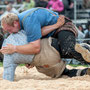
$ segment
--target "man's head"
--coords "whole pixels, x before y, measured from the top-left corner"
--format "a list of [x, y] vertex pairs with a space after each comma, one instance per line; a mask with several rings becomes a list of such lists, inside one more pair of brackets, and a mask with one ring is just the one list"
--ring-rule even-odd
[[19, 20], [17, 15], [13, 13], [8, 13], [7, 15], [3, 16], [1, 21], [1, 25], [4, 31], [6, 31], [10, 33], [17, 33], [20, 29], [20, 25]]
[[12, 6], [13, 5], [9, 4], [6, 6], [6, 9], [9, 13], [12, 9]]

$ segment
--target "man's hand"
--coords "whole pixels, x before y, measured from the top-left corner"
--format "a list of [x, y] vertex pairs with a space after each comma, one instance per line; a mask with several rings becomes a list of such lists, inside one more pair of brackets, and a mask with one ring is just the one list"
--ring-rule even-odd
[[7, 46], [2, 47], [0, 50], [1, 53], [4, 54], [10, 54], [15, 53], [16, 49], [16, 46], [11, 44], [7, 44]]
[[29, 69], [34, 67], [34, 65], [26, 64], [24, 65]]
[[65, 20], [65, 16], [61, 15], [60, 15], [57, 21], [56, 25], [58, 28], [62, 26], [63, 24], [64, 26]]
[[40, 52], [40, 39], [37, 40], [24, 45], [20, 45], [16, 46], [11, 44], [7, 44], [7, 46], [2, 47], [0, 50], [1, 53], [6, 54], [12, 54], [16, 52], [18, 53], [27, 55], [36, 54]]

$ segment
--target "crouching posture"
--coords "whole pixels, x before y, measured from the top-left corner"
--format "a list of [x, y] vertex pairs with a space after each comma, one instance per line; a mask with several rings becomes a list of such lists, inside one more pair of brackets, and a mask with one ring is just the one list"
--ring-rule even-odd
[[[66, 64], [65, 61], [61, 60], [59, 52], [57, 50], [58, 46], [57, 48], [54, 48], [52, 43], [56, 41], [55, 39], [50, 38], [48, 39], [42, 39], [41, 42], [41, 49], [40, 53], [39, 53], [35, 55], [25, 55], [17, 53], [9, 54], [4, 54], [3, 67], [4, 65], [3, 79], [10, 80], [8, 81], [12, 81], [14, 80], [14, 76], [16, 67], [20, 64], [30, 64], [35, 66], [39, 72], [43, 73], [51, 77], [56, 78], [60, 77], [62, 75], [66, 75], [70, 76], [70, 77], [79, 75], [82, 76], [80, 75], [90, 74], [90, 69], [88, 68], [82, 70], [74, 69], [70, 70], [66, 68]], [[20, 31], [19, 32], [15, 34], [11, 34], [8, 38], [4, 40], [3, 46], [6, 46], [6, 44], [23, 45], [29, 43], [27, 42], [27, 38], [25, 32], [22, 30]]]

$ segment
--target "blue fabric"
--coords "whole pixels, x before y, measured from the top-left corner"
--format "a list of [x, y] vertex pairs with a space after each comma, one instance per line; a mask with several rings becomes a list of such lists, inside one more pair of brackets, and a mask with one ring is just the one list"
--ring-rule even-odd
[[[27, 35], [28, 42], [30, 42], [40, 39], [42, 37], [41, 33], [41, 29], [43, 26], [52, 25], [56, 23], [59, 16], [57, 15], [59, 14], [50, 10], [48, 11], [47, 9], [39, 9], [35, 11], [26, 17], [23, 23], [23, 24], [22, 26], [22, 21], [25, 15], [26, 15], [31, 12], [35, 9], [37, 8], [34, 8], [23, 12], [19, 14], [18, 15], [21, 27], [22, 30], [22, 27], [25, 31]], [[55, 31], [52, 32], [45, 37], [47, 37], [52, 36]], [[56, 16], [53, 15], [52, 13], [54, 13]], [[51, 11], [52, 12], [51, 14], [49, 11]]]
[[[18, 64], [22, 64], [29, 63], [29, 64], [33, 61], [34, 55], [25, 55], [17, 53], [13, 53], [15, 54], [5, 54], [4, 56], [3, 65], [4, 69], [3, 78], [4, 79], [11, 81], [15, 80], [14, 79], [15, 70], [18, 65]], [[15, 34], [11, 34], [8, 38], [4, 40], [3, 46], [6, 46], [6, 44], [21, 45], [27, 44], [28, 42], [27, 43], [27, 38], [25, 32], [26, 31], [21, 30], [21, 31]]]

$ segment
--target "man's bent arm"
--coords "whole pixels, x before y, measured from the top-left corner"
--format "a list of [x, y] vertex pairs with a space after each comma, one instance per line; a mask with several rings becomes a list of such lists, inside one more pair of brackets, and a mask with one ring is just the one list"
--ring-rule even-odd
[[36, 54], [40, 52], [40, 39], [37, 40], [29, 43], [28, 44], [16, 46], [11, 44], [6, 44], [8, 45], [1, 48], [3, 49], [0, 49], [0, 52], [4, 54], [11, 54], [17, 52], [15, 53], [26, 54]]
[[58, 28], [55, 23], [54, 25], [52, 25], [46, 26], [41, 29], [42, 36], [44, 36]]
[[40, 52], [40, 39], [33, 42], [30, 42], [29, 44], [17, 46], [16, 45], [15, 52], [23, 54], [36, 54]]
[[62, 26], [63, 24], [64, 26], [65, 20], [65, 16], [61, 15], [60, 15], [57, 21], [58, 22], [52, 25], [46, 26], [44, 26], [41, 30], [42, 36], [44, 36], [58, 28]]

